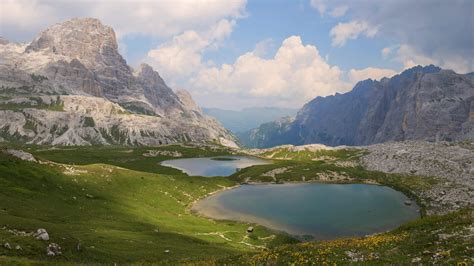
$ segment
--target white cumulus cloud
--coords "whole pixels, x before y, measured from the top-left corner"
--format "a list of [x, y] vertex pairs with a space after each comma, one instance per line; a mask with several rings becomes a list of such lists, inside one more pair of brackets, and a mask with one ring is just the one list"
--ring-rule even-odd
[[387, 58], [393, 51], [393, 47], [384, 47], [381, 51], [381, 53], [383, 58]]
[[69, 1], [63, 0], [52, 1], [44, 0], [1, 0], [1, 20], [0, 35], [16, 41], [29, 41], [41, 30], [54, 23], [59, 22], [75, 17], [91, 17], [98, 18], [104, 23], [113, 27], [116, 31], [119, 37], [132, 34], [162, 37], [170, 37], [188, 30], [204, 30], [225, 18], [236, 19], [245, 16], [245, 10], [246, 0], [232, 0], [228, 1], [214, 0], [184, 0], [162, 1], [137, 0], [104, 1], [82, 0]]
[[232, 64], [224, 64], [220, 67], [203, 68], [191, 81], [191, 87], [202, 93], [206, 92], [211, 94], [216, 92], [250, 98], [259, 98], [267, 102], [271, 102], [277, 105], [300, 106], [307, 101], [317, 96], [324, 96], [346, 91], [351, 88], [349, 84], [341, 80], [343, 72], [336, 66], [329, 65], [319, 53], [316, 47], [312, 45], [304, 45], [299, 36], [291, 36], [284, 41], [272, 59], [265, 59], [252, 52], [244, 53]]
[[364, 21], [355, 20], [350, 22], [344, 23], [339, 23], [331, 29], [330, 34], [332, 41], [332, 45], [341, 47], [350, 39], [356, 39], [362, 34], [368, 37], [373, 37], [377, 34], [378, 28], [377, 26], [373, 26], [368, 23]]
[[337, 17], [341, 17], [345, 15], [348, 10], [348, 6], [346, 5], [342, 5], [340, 6], [336, 6], [330, 13], [331, 16], [337, 18]]
[[206, 31], [205, 32], [187, 31], [172, 38], [171, 40], [160, 45], [155, 49], [150, 50], [145, 60], [156, 69], [159, 70], [161, 75], [172, 85], [179, 84], [179, 81], [187, 78], [206, 66], [202, 59], [203, 53], [207, 50], [217, 49], [221, 41], [230, 35], [236, 22], [223, 19]]
[[[323, 17], [327, 13], [332, 17], [336, 18], [341, 17], [345, 15], [349, 8], [349, 6], [345, 4], [338, 5], [334, 6], [334, 4], [340, 2], [338, 1], [334, 1], [330, 2], [327, 0], [311, 0], [310, 2], [310, 6], [318, 11], [321, 17]], [[331, 8], [331, 11], [328, 10]]]
[[473, 63], [472, 58], [468, 57], [466, 58], [458, 55], [454, 55], [450, 57], [443, 58], [435, 57], [428, 56], [418, 50], [412, 46], [405, 44], [401, 44], [396, 53], [394, 60], [398, 61], [403, 64], [404, 68], [410, 68], [417, 65], [426, 65], [433, 64], [445, 69], [450, 69], [462, 74], [473, 70]]
[[383, 77], [387, 77], [389, 78], [396, 74], [397, 74], [397, 72], [391, 69], [385, 69], [369, 67], [368, 68], [362, 69], [356, 70], [358, 69], [351, 69], [348, 73], [348, 77], [351, 83], [354, 84], [360, 81], [368, 79], [379, 80], [383, 78]]
[[[311, 6], [323, 14], [344, 5], [349, 6], [345, 16], [349, 18], [351, 22], [336, 26], [331, 32], [334, 46], [342, 46], [347, 40], [370, 35], [364, 33], [372, 33], [380, 38], [385, 38], [391, 42], [395, 41], [400, 45], [405, 45], [409, 47], [393, 47], [389, 57], [386, 50], [387, 58], [392, 59], [398, 55], [398, 61], [404, 62], [404, 66], [429, 62], [435, 63], [444, 68], [450, 68], [460, 73], [474, 70], [474, 40], [473, 36], [474, 28], [473, 18], [474, 0], [452, 0], [448, 1], [438, 0], [428, 0], [416, 1], [408, 0], [386, 1], [315, 0]], [[375, 27], [376, 31], [364, 31], [360, 29]]]
[[310, 5], [320, 13], [320, 16], [324, 16], [325, 12], [326, 12], [327, 4], [325, 0], [311, 0], [310, 3]]

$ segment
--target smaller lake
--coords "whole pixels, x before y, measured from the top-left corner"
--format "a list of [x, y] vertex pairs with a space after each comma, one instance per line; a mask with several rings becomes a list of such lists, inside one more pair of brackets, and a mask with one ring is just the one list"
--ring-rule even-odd
[[362, 236], [394, 229], [406, 222], [419, 218], [418, 206], [414, 202], [407, 206], [404, 201], [410, 200], [403, 194], [386, 186], [359, 184], [302, 183], [298, 184], [245, 185], [218, 193], [197, 202], [191, 209], [207, 217], [222, 220], [235, 220], [239, 221], [257, 223], [279, 231], [283, 231], [296, 236], [311, 236], [315, 239], [331, 239], [343, 237]]
[[215, 156], [217, 157], [187, 158], [162, 161], [161, 165], [178, 169], [191, 176], [204, 176], [208, 177], [217, 176], [228, 176], [233, 174], [239, 169], [255, 165], [270, 164], [272, 161], [246, 156]]

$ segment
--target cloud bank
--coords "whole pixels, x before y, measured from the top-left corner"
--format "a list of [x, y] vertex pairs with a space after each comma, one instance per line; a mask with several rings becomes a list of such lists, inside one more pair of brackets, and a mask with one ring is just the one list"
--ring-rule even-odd
[[113, 27], [119, 37], [132, 34], [144, 35], [160, 37], [170, 37], [188, 30], [204, 30], [226, 18], [234, 19], [244, 17], [246, 0], [233, 0], [229, 1], [213, 0], [199, 0], [195, 1], [181, 0], [165, 1], [131, 0], [110, 1], [78, 0], [73, 1], [63, 0], [52, 1], [44, 0], [1, 0], [1, 36], [9, 36], [15, 41], [29, 41], [41, 30], [55, 23], [75, 17], [91, 17], [98, 18], [104, 23]]
[[[258, 43], [253, 51], [245, 53], [237, 58], [234, 63], [215, 66], [203, 63], [200, 54], [193, 50], [194, 56], [189, 56], [188, 48], [205, 47], [209, 45], [209, 41], [203, 41], [192, 33], [193, 38], [201, 41], [182, 42], [186, 45], [177, 41], [164, 45], [149, 53], [148, 62], [156, 67], [165, 67], [167, 75], [165, 79], [188, 88], [198, 97], [199, 101], [211, 107], [219, 98], [224, 106], [249, 105], [256, 103], [268, 105], [299, 107], [316, 96], [325, 96], [348, 91], [358, 81], [369, 78], [376, 79], [396, 74], [396, 72], [388, 69], [369, 68], [358, 70], [353, 68], [347, 73], [348, 81], [346, 79], [346, 74], [337, 66], [330, 65], [325, 58], [321, 56], [316, 46], [308, 44], [304, 44], [300, 36], [291, 36], [284, 40], [273, 57], [267, 59], [262, 56], [262, 42]], [[166, 68], [167, 61], [171, 61], [176, 58], [172, 64], [173, 68]], [[246, 103], [239, 102], [234, 99], [245, 99]], [[175, 52], [183, 50], [184, 57]], [[173, 52], [168, 54], [171, 45]], [[264, 39], [263, 44], [269, 41]], [[178, 49], [175, 45], [182, 47]]]
[[413, 1], [409, 0], [387, 1], [345, 1], [311, 0], [311, 6], [322, 16], [329, 14], [342, 5], [348, 6], [344, 17], [344, 21], [333, 27], [330, 33], [333, 45], [339, 47], [346, 45], [349, 41], [362, 37], [371, 37], [375, 35], [394, 41], [393, 45], [398, 46], [398, 50], [390, 54], [388, 48], [383, 54], [387, 57], [392, 54], [391, 59], [402, 63], [404, 67], [410, 67], [417, 64], [434, 63], [444, 68], [450, 68], [462, 74], [474, 70], [474, 1], [468, 0], [454, 0], [450, 1], [438, 0], [425, 0]]

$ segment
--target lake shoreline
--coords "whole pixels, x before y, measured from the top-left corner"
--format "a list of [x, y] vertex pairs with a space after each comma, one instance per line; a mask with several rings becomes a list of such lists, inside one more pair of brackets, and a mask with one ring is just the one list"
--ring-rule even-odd
[[[226, 156], [199, 157], [195, 158], [183, 158], [166, 160], [159, 162], [159, 165], [176, 169], [189, 176], [199, 176], [207, 178], [220, 176], [224, 177], [228, 177], [245, 168], [257, 165], [273, 164], [273, 160], [264, 159], [249, 155], [230, 155]], [[183, 164], [187, 162], [187, 166]], [[226, 158], [225, 160], [221, 158]]]
[[[189, 213], [207, 219], [215, 221], [229, 221], [262, 226], [278, 234], [283, 234], [288, 235], [300, 241], [318, 241], [336, 239], [350, 237], [364, 237], [392, 231], [404, 224], [410, 221], [417, 220], [422, 218], [420, 211], [421, 207], [416, 203], [410, 208], [416, 208], [417, 217], [413, 219], [408, 220], [396, 225], [380, 225], [380, 228], [387, 226], [392, 228], [385, 230], [378, 230], [372, 233], [355, 233], [352, 235], [332, 237], [325, 234], [314, 234], [306, 232], [302, 229], [298, 229], [292, 226], [282, 224], [271, 219], [231, 209], [223, 205], [219, 200], [219, 195], [230, 190], [242, 188], [246, 186], [261, 186], [272, 185], [276, 187], [290, 185], [326, 184], [331, 185], [360, 185], [379, 186], [391, 189], [395, 192], [400, 193], [406, 200], [413, 201], [410, 197], [402, 192], [391, 187], [371, 180], [367, 182], [331, 182], [310, 180], [312, 181], [299, 181], [281, 183], [267, 182], [254, 182], [243, 184], [238, 184], [233, 186], [227, 187], [208, 193], [202, 197], [191, 202], [186, 208]], [[209, 201], [200, 206], [198, 204], [205, 200]]]

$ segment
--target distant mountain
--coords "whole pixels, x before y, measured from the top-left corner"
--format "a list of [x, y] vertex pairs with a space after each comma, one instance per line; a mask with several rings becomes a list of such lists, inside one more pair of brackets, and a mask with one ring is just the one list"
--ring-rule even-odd
[[175, 93], [152, 67], [142, 64], [136, 71], [130, 67], [119, 53], [114, 30], [95, 19], [86, 18], [71, 20], [53, 25], [42, 32], [31, 43], [25, 44], [11, 43], [4, 39], [0, 39], [0, 140], [14, 141], [41, 144], [66, 145], [116, 144], [123, 145], [156, 145], [186, 141], [199, 142], [216, 142], [231, 143], [235, 138], [214, 119], [204, 115], [188, 93], [182, 91]]
[[259, 147], [266, 147], [284, 144], [293, 144], [297, 145], [315, 143], [319, 143], [333, 146], [340, 145], [363, 145], [388, 141], [417, 140], [424, 140], [433, 141], [444, 140], [448, 141], [455, 140], [474, 139], [474, 76], [467, 74], [458, 74], [450, 70], [443, 70], [435, 66], [431, 65], [426, 67], [416, 66], [390, 78], [385, 78], [380, 81], [368, 80], [359, 82], [350, 92], [326, 97], [318, 97], [307, 103], [298, 113], [294, 120], [278, 121], [264, 124], [248, 133], [243, 142], [248, 145]]
[[257, 127], [261, 124], [273, 121], [280, 118], [288, 116], [295, 116], [298, 110], [296, 109], [272, 107], [256, 107], [252, 108], [245, 108], [239, 111], [214, 108], [203, 108], [203, 112], [208, 115], [213, 117], [220, 121], [227, 129], [235, 133], [239, 133], [244, 132]]

